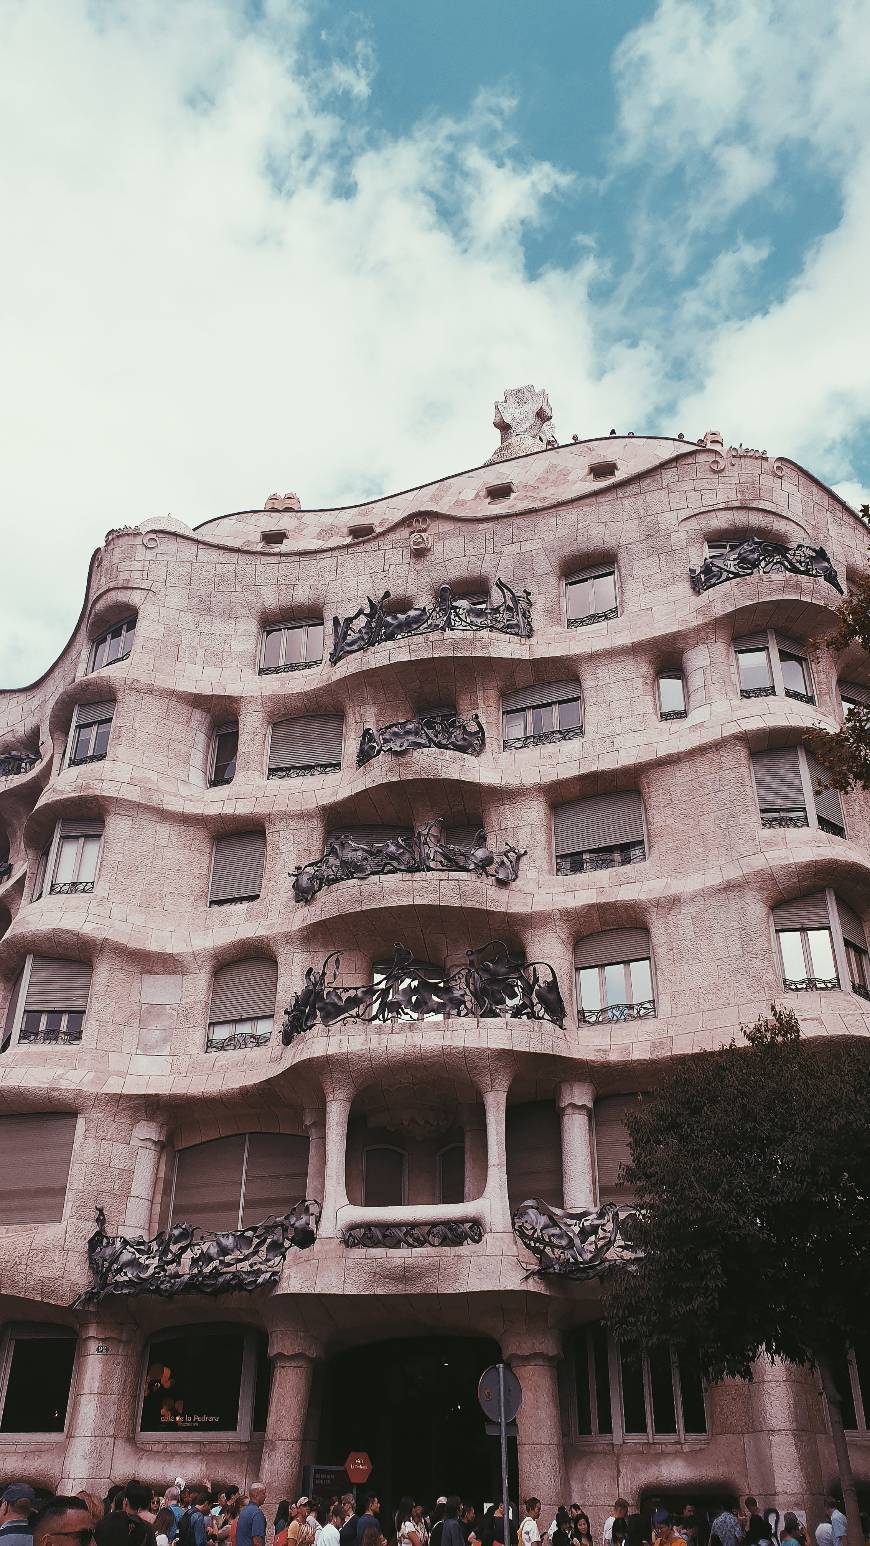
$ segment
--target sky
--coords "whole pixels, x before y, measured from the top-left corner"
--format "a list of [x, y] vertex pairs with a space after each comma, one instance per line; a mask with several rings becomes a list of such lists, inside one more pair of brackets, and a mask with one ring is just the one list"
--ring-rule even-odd
[[497, 444], [492, 403], [509, 387], [531, 382], [548, 390], [560, 440], [618, 432], [723, 436], [803, 463], [855, 505], [870, 495], [870, 0], [549, 0], [540, 8], [505, 0], [0, 0], [0, 309], [0, 514], [4, 578], [0, 619], [0, 686], [19, 686], [41, 675], [62, 649], [81, 607], [89, 556], [109, 528], [170, 514], [192, 525], [292, 489], [308, 508], [357, 502], [483, 463]]

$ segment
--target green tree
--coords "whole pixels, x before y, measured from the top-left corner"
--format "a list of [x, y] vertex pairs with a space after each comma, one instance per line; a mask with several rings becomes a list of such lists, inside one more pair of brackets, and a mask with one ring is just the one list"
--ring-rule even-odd
[[[870, 790], [870, 708], [858, 707], [851, 710], [843, 728], [837, 733], [818, 732], [809, 739], [816, 756], [826, 771], [830, 785], [839, 790], [848, 791], [854, 786]], [[853, 588], [838, 609], [838, 623], [834, 632], [825, 641], [832, 650], [843, 651], [853, 642], [859, 644], [870, 657], [870, 578], [863, 578]]]
[[650, 1347], [667, 1341], [696, 1351], [706, 1378], [751, 1377], [752, 1363], [765, 1355], [816, 1369], [826, 1398], [852, 1545], [863, 1542], [835, 1372], [866, 1326], [870, 1291], [870, 1044], [844, 1039], [802, 1040], [795, 1013], [775, 1006], [744, 1034], [746, 1042], [675, 1062], [627, 1120], [631, 1153], [624, 1177], [635, 1189], [639, 1211], [632, 1235], [644, 1252], [637, 1266], [612, 1268], [603, 1282], [605, 1316], [615, 1336]]

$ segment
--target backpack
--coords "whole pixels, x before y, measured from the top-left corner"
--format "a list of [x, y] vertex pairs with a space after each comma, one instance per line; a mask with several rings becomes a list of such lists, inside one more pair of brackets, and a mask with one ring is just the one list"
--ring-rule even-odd
[[196, 1540], [191, 1515], [191, 1509], [187, 1509], [182, 1515], [178, 1523], [174, 1546], [196, 1546]]
[[[297, 1536], [296, 1546], [312, 1546], [316, 1539], [316, 1531], [314, 1526], [306, 1519], [301, 1524]], [[187, 1546], [187, 1543], [182, 1543], [182, 1546]], [[190, 1546], [194, 1546], [191, 1541]]]

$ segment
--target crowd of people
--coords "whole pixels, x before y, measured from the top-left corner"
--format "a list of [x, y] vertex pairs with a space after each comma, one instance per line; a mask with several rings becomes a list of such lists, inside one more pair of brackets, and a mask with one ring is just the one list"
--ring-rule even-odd
[[755, 1497], [704, 1515], [689, 1501], [675, 1514], [654, 1497], [634, 1512], [626, 1499], [616, 1499], [597, 1541], [587, 1513], [579, 1504], [560, 1505], [542, 1534], [542, 1501], [531, 1496], [518, 1513], [512, 1504], [506, 1532], [503, 1503], [492, 1504], [479, 1516], [475, 1505], [456, 1496], [440, 1495], [431, 1511], [411, 1497], [404, 1497], [390, 1518], [374, 1492], [367, 1495], [361, 1508], [352, 1490], [323, 1500], [307, 1496], [279, 1502], [271, 1524], [266, 1518], [266, 1487], [254, 1482], [244, 1494], [236, 1484], [214, 1489], [207, 1483], [189, 1485], [179, 1478], [161, 1494], [136, 1479], [110, 1489], [105, 1499], [85, 1490], [71, 1496], [39, 1496], [28, 1483], [12, 1483], [0, 1497], [0, 1546], [76, 1546], [141, 1546], [333, 1546], [847, 1546], [847, 1519], [834, 1497], [826, 1497], [824, 1515], [811, 1536], [802, 1515], [770, 1508], [762, 1513]]

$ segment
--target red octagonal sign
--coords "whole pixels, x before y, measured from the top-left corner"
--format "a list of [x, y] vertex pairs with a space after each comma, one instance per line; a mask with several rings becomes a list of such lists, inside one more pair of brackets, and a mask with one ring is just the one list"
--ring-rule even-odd
[[368, 1454], [364, 1452], [351, 1452], [345, 1462], [345, 1470], [350, 1482], [357, 1484], [363, 1484], [368, 1480], [372, 1470], [372, 1463]]

